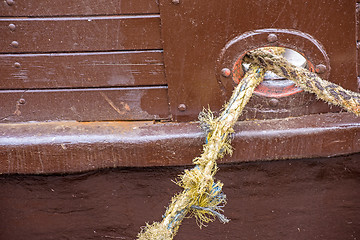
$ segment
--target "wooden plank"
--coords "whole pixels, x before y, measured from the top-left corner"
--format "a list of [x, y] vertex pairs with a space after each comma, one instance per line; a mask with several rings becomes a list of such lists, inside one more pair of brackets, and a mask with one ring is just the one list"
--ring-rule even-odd
[[359, 37], [360, 31], [360, 4], [358, 1], [356, 4], [356, 29], [357, 41], [360, 41], [360, 35]]
[[35, 121], [52, 121], [65, 120], [88, 121], [117, 120], [147, 120], [169, 118], [168, 102], [167, 97], [167, 87], [153, 87], [133, 88], [129, 88], [77, 89], [39, 90], [19, 91], [0, 91], [0, 119], [4, 122]]
[[0, 16], [56, 16], [101, 15], [133, 14], [152, 13], [159, 13], [159, 8], [156, 0], [123, 0], [119, 1], [97, 0], [84, 0], [75, 2], [70, 0], [57, 0], [55, 5], [54, 0], [37, 0], [35, 1], [12, 1], [13, 5], [10, 1], [1, 1], [0, 10]]
[[356, 50], [357, 56], [357, 69], [358, 83], [358, 87], [360, 90], [360, 84], [359, 80], [360, 74], [360, 51], [359, 46]]
[[125, 86], [166, 85], [164, 73], [163, 56], [162, 51], [136, 51], [134, 52], [113, 52], [91, 53], [73, 53], [51, 54], [12, 54], [0, 55], [0, 89], [24, 89], [89, 87]]
[[[359, 78], [360, 74], [360, 5], [359, 1], [357, 1], [356, 6], [356, 29], [357, 43], [356, 47], [357, 46], [356, 50], [357, 52], [357, 75]], [[359, 81], [358, 83], [358, 87], [360, 88]]]
[[91, 51], [129, 50], [144, 49], [162, 49], [160, 30], [160, 20], [159, 15], [146, 15], [144, 16], [122, 16], [100, 17], [83, 17], [61, 18], [28, 18], [0, 19], [0, 52], [4, 53], [45, 52], [68, 52]]
[[[359, 185], [360, 153], [354, 155], [331, 158], [274, 161], [269, 163], [259, 162], [238, 164], [220, 165], [216, 177], [224, 183], [224, 192], [229, 200], [224, 209], [224, 215], [232, 220], [227, 225], [216, 220], [200, 230], [194, 218], [185, 219], [175, 240], [219, 240], [223, 239], [264, 240], [352, 240], [360, 238], [360, 190]], [[182, 167], [152, 168], [108, 169], [77, 174], [55, 175], [0, 175], [0, 223], [0, 240], [48, 240], [52, 239], [87, 240], [133, 240], [145, 222], [159, 221], [173, 195], [183, 190], [171, 181], [184, 171]], [[89, 159], [90, 165], [93, 158], [102, 158], [101, 151], [97, 155]], [[34, 149], [33, 156], [42, 153]], [[45, 156], [43, 164], [48, 160]]]

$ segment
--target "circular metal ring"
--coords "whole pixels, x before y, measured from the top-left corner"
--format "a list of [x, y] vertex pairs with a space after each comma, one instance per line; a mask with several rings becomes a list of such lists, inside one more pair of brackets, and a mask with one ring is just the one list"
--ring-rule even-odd
[[[292, 49], [303, 55], [307, 61], [308, 70], [315, 72], [316, 68], [319, 64], [324, 65], [327, 70], [318, 75], [327, 80], [330, 73], [330, 60], [322, 44], [310, 35], [297, 30], [285, 29], [261, 29], [244, 33], [229, 41], [222, 50], [217, 61], [216, 68], [217, 77], [221, 82], [229, 81], [221, 75], [221, 70], [225, 68], [231, 69], [231, 77], [235, 84], [243, 77], [242, 60], [244, 55], [249, 51], [263, 47], [283, 47]], [[273, 86], [266, 86], [266, 83], [262, 83], [255, 91], [256, 95], [268, 97], [284, 97], [295, 94], [302, 91], [293, 84], [281, 86], [271, 85]], [[269, 36], [276, 36], [276, 42], [273, 37], [269, 41]], [[224, 86], [229, 86], [229, 84], [224, 84]], [[232, 88], [227, 90], [232, 91]]]

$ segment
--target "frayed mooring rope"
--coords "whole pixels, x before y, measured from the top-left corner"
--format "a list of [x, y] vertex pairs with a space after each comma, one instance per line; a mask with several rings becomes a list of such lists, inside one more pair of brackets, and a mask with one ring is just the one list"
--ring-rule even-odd
[[[189, 170], [185, 170], [184, 174], [180, 176], [180, 180], [176, 183], [184, 189], [184, 190], [173, 198], [164, 215], [163, 220], [159, 223], [148, 225], [139, 233], [138, 238], [142, 240], [167, 239], [172, 239], [176, 233], [183, 219], [187, 216], [194, 216], [199, 226], [201, 227], [212, 221], [217, 217], [221, 222], [226, 223], [229, 221], [222, 213], [222, 208], [226, 203], [226, 195], [222, 193], [222, 182], [214, 180], [214, 176], [217, 170], [216, 160], [223, 157], [226, 154], [232, 154], [229, 135], [233, 132], [233, 126], [241, 114], [243, 109], [251, 97], [254, 90], [258, 84], [262, 81], [264, 74], [264, 70], [260, 68], [255, 68], [251, 66], [239, 85], [235, 89], [229, 102], [225, 107], [221, 115], [215, 119], [210, 111], [204, 110], [199, 116], [203, 126], [207, 129], [207, 133], [206, 143], [203, 148], [203, 152], [200, 157], [195, 158], [193, 162], [196, 166]], [[167, 234], [168, 238], [164, 238], [164, 229], [167, 229]], [[159, 232], [159, 236], [154, 235], [158, 229], [163, 229]]]
[[157, 222], [154, 222], [154, 223], [150, 225], [148, 224], [147, 223], [145, 227], [142, 227], [141, 231], [138, 236], [138, 240], [148, 240], [152, 239], [161, 240], [166, 240], [173, 239], [172, 233], [163, 225]]
[[322, 79], [312, 72], [304, 68], [295, 66], [288, 62], [284, 57], [274, 54], [266, 48], [260, 48], [252, 51], [246, 54], [244, 60], [249, 63], [254, 64], [269, 71], [271, 71], [280, 76], [288, 79], [294, 81], [297, 86], [311, 93], [314, 93], [318, 98], [334, 105], [340, 106], [350, 112], [352, 112], [358, 116], [360, 115], [360, 94], [358, 93], [347, 90], [336, 84]]
[[253, 93], [254, 89], [263, 79], [265, 71], [271, 70], [276, 74], [294, 81], [297, 85], [305, 90], [316, 94], [318, 98], [322, 99], [330, 103], [344, 107], [345, 109], [360, 116], [360, 94], [346, 90], [337, 85], [321, 79], [315, 74], [310, 72], [305, 69], [299, 68], [288, 63], [286, 59], [281, 56], [283, 49], [274, 49], [264, 48], [252, 51], [245, 55], [244, 60], [251, 64], [244, 77], [234, 91], [231, 98], [218, 118], [215, 118], [210, 110], [205, 110], [199, 114], [200, 125], [207, 134], [206, 143], [203, 147], [203, 152], [200, 157], [195, 158], [193, 162], [196, 166], [189, 170], [185, 170], [184, 173], [176, 183], [184, 189], [183, 191], [172, 198], [171, 202], [166, 211], [161, 222], [155, 222], [151, 225], [147, 224], [138, 235], [138, 240], [171, 240], [176, 234], [182, 221], [186, 217], [195, 217], [198, 225], [201, 227], [212, 221], [217, 217], [221, 222], [226, 223], [230, 221], [222, 214], [223, 210], [222, 208], [226, 203], [226, 196], [222, 191], [223, 184], [219, 181], [215, 181], [214, 176], [218, 169], [215, 161], [227, 154], [232, 154], [232, 149], [230, 143], [230, 136], [233, 131], [233, 127]]

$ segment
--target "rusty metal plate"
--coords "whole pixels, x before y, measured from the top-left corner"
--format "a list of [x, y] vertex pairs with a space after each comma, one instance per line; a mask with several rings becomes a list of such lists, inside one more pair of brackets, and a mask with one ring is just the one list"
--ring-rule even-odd
[[[219, 110], [230, 95], [234, 85], [231, 78], [224, 79], [218, 75], [221, 67], [231, 68], [233, 66], [218, 66], [221, 62], [222, 50], [232, 41], [247, 32], [265, 29], [275, 29], [297, 31], [305, 34], [316, 40], [323, 48], [329, 60], [328, 80], [339, 84], [348, 89], [357, 90], [356, 55], [356, 26], [355, 15], [356, 9], [354, 0], [319, 1], [315, 0], [305, 1], [266, 0], [258, 1], [232, 1], [228, 0], [220, 1], [213, 0], [205, 1], [182, 0], [179, 4], [174, 4], [170, 1], [160, 0], [160, 12], [162, 23], [162, 37], [164, 41], [164, 57], [166, 68], [166, 76], [168, 80], [171, 111], [175, 120], [181, 121], [194, 120], [203, 107], [209, 106], [213, 109]], [[285, 108], [280, 111], [288, 111], [287, 117], [320, 112], [337, 111], [337, 109], [330, 110], [327, 105], [314, 99], [310, 96], [304, 96], [303, 108], [293, 109], [285, 105], [292, 99], [284, 100]], [[279, 36], [278, 46], [286, 46], [304, 53], [306, 57], [312, 60], [314, 65], [319, 64], [316, 60], [318, 55], [313, 48], [300, 38], [290, 42], [286, 37]], [[266, 45], [267, 35], [252, 39], [247, 43], [248, 49], [233, 49], [230, 55], [239, 56], [247, 50]], [[257, 103], [253, 98], [249, 105], [261, 112], [261, 107]], [[244, 118], [254, 118], [253, 114], [248, 117], [245, 112]], [[266, 118], [268, 114], [264, 110], [262, 114]], [[266, 98], [261, 101], [271, 100]]]
[[162, 50], [156, 51], [133, 51], [82, 53], [63, 53], [41, 54], [8, 54], [0, 55], [0, 89], [34, 89], [94, 87], [125, 86], [139, 86], [166, 85]]
[[47, 52], [68, 52], [91, 51], [128, 50], [162, 49], [160, 30], [160, 18], [158, 14], [152, 15], [128, 16], [104, 16], [82, 17], [33, 18], [0, 18], [0, 52], [5, 53], [23, 53], [28, 52], [32, 53]]

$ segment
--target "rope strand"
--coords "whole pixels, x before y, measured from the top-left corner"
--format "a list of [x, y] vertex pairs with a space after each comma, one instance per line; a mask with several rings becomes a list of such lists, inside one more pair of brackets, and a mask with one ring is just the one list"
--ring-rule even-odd
[[316, 94], [317, 97], [329, 103], [342, 107], [348, 111], [352, 112], [358, 116], [360, 115], [360, 94], [358, 93], [347, 90], [336, 84], [322, 79], [315, 74], [306, 69], [295, 66], [290, 63], [283, 57], [272, 53], [263, 48], [254, 50], [246, 54], [244, 61], [261, 67], [268, 71], [271, 71], [280, 76], [288, 79], [294, 81], [297, 86], [308, 92]]
[[272, 54], [274, 53], [281, 54], [283, 49], [277, 49], [277, 51], [272, 51], [268, 49], [257, 49], [246, 54], [244, 60], [251, 64], [249, 69], [239, 84], [234, 90], [231, 98], [218, 118], [214, 119], [212, 112], [209, 110], [205, 110], [199, 114], [199, 118], [201, 125], [207, 131], [206, 143], [203, 147], [203, 153], [198, 157], [193, 160], [195, 167], [189, 170], [185, 170], [177, 184], [185, 190], [173, 197], [170, 204], [165, 213], [161, 222], [155, 222], [151, 225], [147, 224], [138, 235], [138, 240], [171, 240], [176, 234], [183, 219], [188, 216], [195, 216], [197, 223], [201, 227], [212, 221], [217, 217], [221, 222], [225, 223], [229, 221], [222, 213], [222, 208], [226, 203], [226, 196], [222, 191], [223, 184], [219, 181], [215, 181], [214, 176], [218, 170], [216, 160], [221, 158], [226, 154], [232, 154], [229, 135], [234, 131], [233, 127], [251, 97], [256, 86], [263, 80], [265, 72], [270, 70], [276, 74], [294, 81], [298, 86], [307, 91], [315, 94], [326, 102], [341, 106], [357, 115], [360, 115], [360, 94], [349, 91], [333, 83], [323, 80], [313, 73], [305, 69], [297, 67], [288, 63], [286, 59], [279, 55]]
[[164, 240], [173, 239], [183, 219], [187, 216], [195, 216], [198, 224], [200, 227], [213, 220], [216, 216], [224, 223], [229, 221], [224, 215], [220, 213], [222, 206], [226, 204], [226, 195], [221, 192], [223, 184], [219, 181], [215, 182], [214, 177], [217, 170], [216, 160], [222, 157], [227, 153], [231, 153], [231, 148], [229, 136], [233, 131], [233, 127], [245, 106], [251, 97], [254, 90], [264, 77], [264, 70], [260, 68], [251, 67], [241, 82], [235, 89], [231, 98], [219, 118], [213, 119], [212, 114], [204, 112], [200, 115], [201, 121], [210, 128], [207, 138], [207, 142], [203, 148], [203, 152], [200, 157], [195, 158], [193, 161], [196, 166], [190, 170], [186, 170], [177, 184], [185, 189], [173, 198], [165, 213], [161, 223], [156, 222], [151, 225], [147, 225], [138, 235], [138, 240], [149, 240], [160, 239]]

